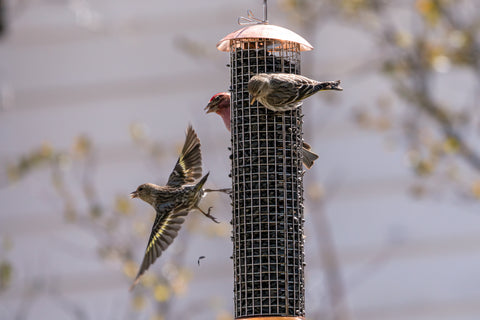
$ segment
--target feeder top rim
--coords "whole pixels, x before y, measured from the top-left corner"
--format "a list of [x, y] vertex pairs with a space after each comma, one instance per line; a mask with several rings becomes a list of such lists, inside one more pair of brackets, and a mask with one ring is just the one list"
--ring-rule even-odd
[[227, 52], [230, 51], [230, 40], [239, 39], [271, 39], [283, 41], [291, 41], [300, 44], [300, 51], [309, 51], [313, 49], [313, 46], [301, 36], [290, 30], [279, 26], [267, 24], [258, 24], [254, 25], [246, 26], [238, 30], [227, 35], [218, 42], [216, 46], [219, 51]]

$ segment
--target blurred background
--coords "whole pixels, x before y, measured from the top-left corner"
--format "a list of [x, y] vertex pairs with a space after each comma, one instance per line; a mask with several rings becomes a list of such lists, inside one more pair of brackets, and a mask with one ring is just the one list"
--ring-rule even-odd
[[[229, 89], [229, 54], [217, 51], [215, 44], [227, 34], [240, 28], [236, 19], [249, 9], [262, 18], [261, 0], [159, 1], [91, 0], [0, 0], [0, 319], [150, 319], [232, 319], [233, 292], [230, 199], [224, 195], [208, 195], [201, 207], [215, 206], [211, 213], [222, 222], [217, 225], [193, 211], [173, 244], [147, 272], [133, 292], [128, 291], [143, 256], [155, 212], [148, 205], [127, 195], [143, 182], [165, 183], [173, 167], [188, 123], [192, 123], [202, 142], [204, 171], [212, 171], [206, 187], [229, 187], [229, 135], [217, 115], [205, 115], [203, 109], [212, 95]], [[475, 0], [270, 0], [268, 21], [299, 33], [316, 48], [302, 54], [302, 74], [318, 80], [341, 80], [345, 91], [319, 93], [304, 103], [305, 139], [321, 157], [305, 175], [306, 262], [307, 319], [380, 320], [396, 319], [479, 320], [480, 312], [480, 3]]]

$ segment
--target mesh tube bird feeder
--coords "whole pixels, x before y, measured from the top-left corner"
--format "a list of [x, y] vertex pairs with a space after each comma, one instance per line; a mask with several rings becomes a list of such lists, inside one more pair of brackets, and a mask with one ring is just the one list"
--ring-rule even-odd
[[313, 49], [311, 45], [303, 38], [287, 29], [265, 23], [247, 26], [226, 36], [217, 45], [218, 50], [230, 52], [231, 91], [232, 195], [233, 219], [234, 300], [235, 318], [262, 319], [267, 316], [271, 319], [302, 319], [305, 315], [303, 191], [302, 142], [302, 109], [278, 113], [268, 110], [257, 102], [251, 105], [247, 85], [250, 78], [257, 73], [274, 73], [278, 72], [300, 74], [300, 52]]

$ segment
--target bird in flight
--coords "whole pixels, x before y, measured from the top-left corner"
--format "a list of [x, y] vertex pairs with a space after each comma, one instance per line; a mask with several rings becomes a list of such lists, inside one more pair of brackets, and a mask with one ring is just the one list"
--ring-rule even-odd
[[143, 274], [168, 247], [173, 241], [177, 235], [188, 213], [193, 210], [196, 209], [215, 222], [219, 223], [210, 213], [212, 207], [208, 208], [207, 212], [201, 209], [198, 205], [205, 193], [215, 191], [228, 193], [230, 189], [221, 189], [217, 190], [207, 189], [202, 189], [210, 173], [205, 174], [202, 179], [195, 184], [193, 184], [196, 180], [202, 176], [202, 162], [200, 146], [200, 141], [190, 124], [187, 129], [185, 142], [182, 150], [174, 168], [165, 186], [159, 186], [152, 183], [141, 184], [134, 192], [130, 193], [131, 198], [138, 198], [150, 204], [156, 211], [156, 216], [148, 242], [143, 261], [130, 290], [137, 284]]

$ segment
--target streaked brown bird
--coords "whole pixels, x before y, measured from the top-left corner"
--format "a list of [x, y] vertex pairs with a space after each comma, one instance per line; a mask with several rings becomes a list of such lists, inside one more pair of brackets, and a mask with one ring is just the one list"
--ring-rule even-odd
[[[231, 97], [230, 93], [226, 92], [222, 92], [216, 94], [212, 97], [207, 105], [204, 109], [206, 113], [210, 113], [214, 112], [219, 115], [220, 115], [228, 131], [230, 131], [230, 101]], [[302, 161], [306, 168], [310, 169], [313, 165], [315, 160], [318, 159], [318, 155], [311, 151], [311, 146], [305, 142], [303, 142], [302, 147]]]
[[262, 73], [254, 76], [249, 80], [248, 87], [248, 91], [252, 97], [251, 104], [257, 100], [264, 106], [272, 111], [281, 112], [295, 109], [301, 105], [302, 100], [320, 91], [331, 90], [341, 91], [344, 89], [340, 85], [340, 80], [334, 81], [327, 81], [321, 82], [299, 75], [284, 73]]
[[132, 198], [139, 198], [148, 203], [156, 210], [156, 216], [145, 253], [143, 261], [130, 290], [137, 284], [141, 276], [168, 247], [172, 243], [181, 227], [188, 213], [195, 209], [199, 211], [212, 220], [217, 223], [219, 222], [210, 214], [211, 206], [206, 213], [198, 205], [201, 199], [205, 193], [215, 191], [228, 193], [229, 189], [221, 189], [217, 190], [207, 189], [202, 189], [209, 175], [209, 172], [196, 184], [192, 185], [202, 174], [202, 163], [200, 145], [200, 141], [192, 127], [189, 125], [186, 132], [186, 139], [183, 148], [174, 168], [168, 179], [166, 186], [159, 186], [152, 183], [141, 184], [136, 190], [130, 194]]

